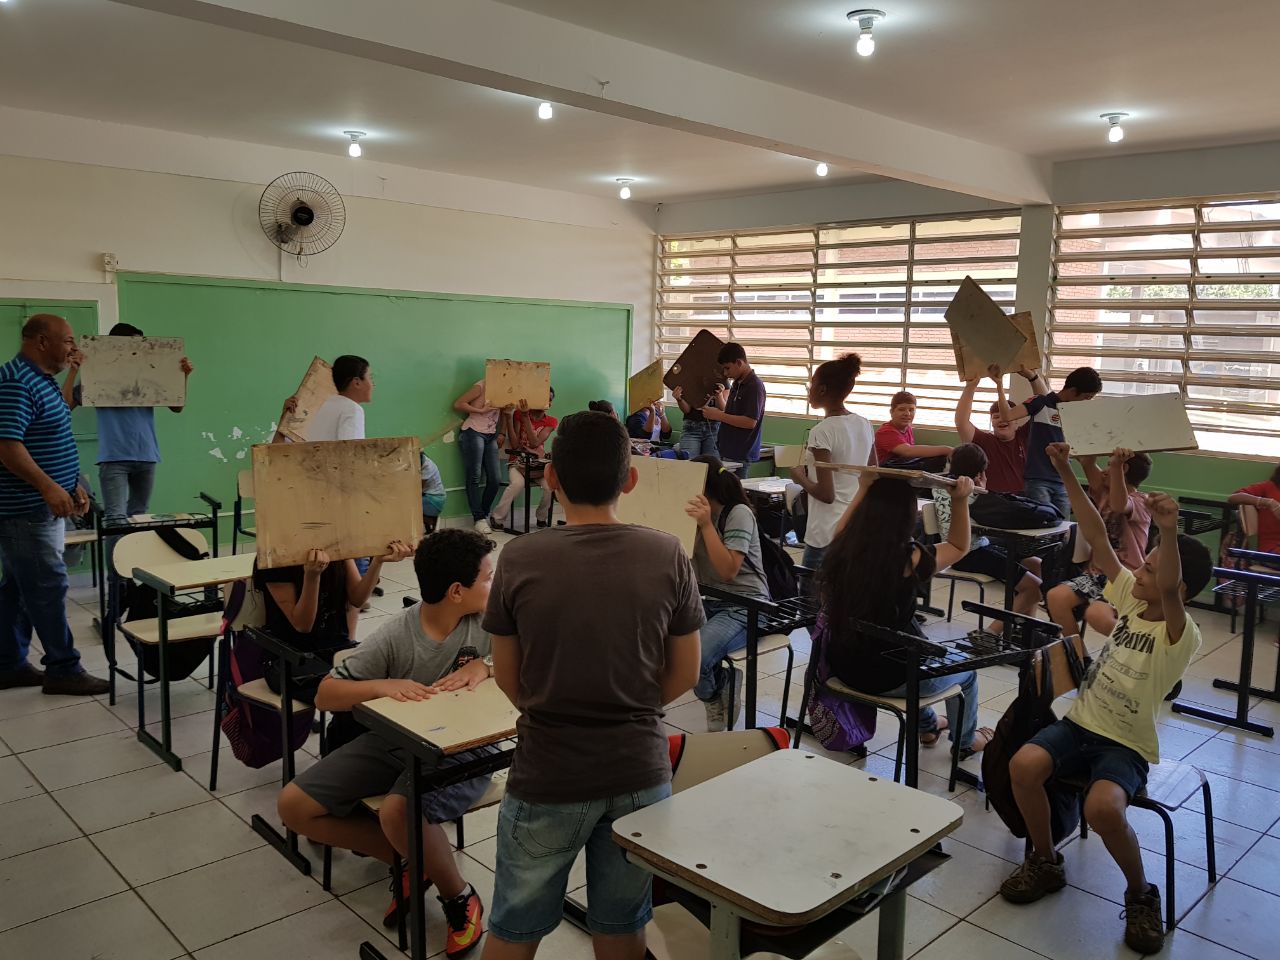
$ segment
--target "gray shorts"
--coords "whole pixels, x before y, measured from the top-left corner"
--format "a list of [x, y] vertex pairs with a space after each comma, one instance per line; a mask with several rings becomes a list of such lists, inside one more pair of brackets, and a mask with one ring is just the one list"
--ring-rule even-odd
[[[330, 753], [296, 776], [292, 782], [333, 816], [346, 817], [356, 811], [364, 798], [390, 793], [409, 797], [408, 753], [390, 744], [375, 733], [368, 732]], [[489, 773], [454, 785], [426, 792], [422, 798], [422, 814], [429, 823], [437, 824], [452, 821], [466, 813], [484, 794], [492, 778]], [[443, 758], [436, 772], [496, 751], [495, 748], [484, 748]]]

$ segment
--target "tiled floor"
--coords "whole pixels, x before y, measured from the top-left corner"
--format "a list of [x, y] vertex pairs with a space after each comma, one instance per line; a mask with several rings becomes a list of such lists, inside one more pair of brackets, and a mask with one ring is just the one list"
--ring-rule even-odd
[[[222, 748], [218, 792], [207, 791], [213, 697], [197, 678], [174, 686], [175, 743], [186, 770], [175, 774], [133, 738], [137, 703], [131, 690], [111, 709], [104, 702], [45, 697], [37, 690], [0, 691], [0, 957], [60, 960], [271, 960], [283, 956], [351, 960], [366, 938], [395, 953], [378, 922], [387, 900], [386, 877], [373, 861], [336, 854], [333, 894], [291, 868], [247, 826], [254, 812], [273, 818], [279, 766], [249, 771]], [[1161, 957], [1183, 960], [1273, 960], [1280, 942], [1280, 744], [1172, 713], [1166, 709], [1161, 731], [1164, 756], [1193, 762], [1208, 772], [1213, 786], [1220, 882], [1208, 890], [1200, 803], [1175, 815], [1179, 926]], [[1092, 960], [1135, 957], [1121, 942], [1122, 880], [1098, 838], [1076, 839], [1066, 848], [1069, 888], [1031, 907], [1013, 907], [996, 896], [997, 886], [1021, 855], [1021, 847], [972, 789], [954, 796], [965, 810], [964, 824], [945, 845], [953, 860], [911, 890], [907, 954], [923, 960]], [[1185, 682], [1187, 699], [1229, 707], [1232, 695], [1213, 689], [1211, 678], [1236, 671], [1240, 644], [1222, 616], [1196, 611], [1206, 641]], [[487, 903], [492, 893], [496, 809], [468, 817], [466, 850], [457, 857]], [[706, 933], [676, 908], [662, 908], [650, 940], [657, 956], [705, 957]], [[87, 667], [101, 672], [106, 660], [91, 627], [93, 592], [82, 586], [73, 591], [72, 624]], [[410, 565], [402, 564], [384, 574], [386, 593], [361, 620], [362, 635], [395, 610], [414, 583]], [[868, 920], [813, 955], [814, 960], [875, 956], [875, 924]], [[1014, 694], [1013, 671], [987, 670], [981, 680], [983, 723], [993, 724]], [[761, 720], [775, 722], [784, 686], [785, 653], [762, 658]], [[1163, 836], [1156, 817], [1137, 810], [1133, 816], [1153, 879], [1163, 879]], [[591, 956], [588, 938], [566, 923], [544, 946], [542, 956], [572, 960]], [[706, 728], [702, 706], [686, 696], [668, 711], [668, 725], [694, 733]], [[894, 726], [885, 722], [871, 745], [876, 752], [858, 765], [891, 774]], [[922, 788], [945, 795], [945, 751], [922, 754]], [[808, 638], [797, 636], [789, 709], [797, 710]], [[1258, 652], [1258, 681], [1274, 678], [1275, 656], [1269, 630]], [[441, 918], [433, 900], [429, 920], [431, 949], [442, 950]], [[1280, 723], [1280, 704], [1263, 704], [1255, 714]], [[318, 868], [319, 852], [303, 844]]]

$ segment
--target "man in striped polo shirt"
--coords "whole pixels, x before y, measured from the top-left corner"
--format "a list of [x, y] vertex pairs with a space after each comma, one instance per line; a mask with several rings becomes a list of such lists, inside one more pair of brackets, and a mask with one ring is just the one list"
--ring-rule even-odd
[[[14, 359], [0, 367], [0, 568], [0, 689], [41, 685], [45, 694], [88, 695], [108, 693], [108, 683], [83, 672], [66, 616], [67, 573], [63, 558], [65, 517], [88, 512], [88, 496], [78, 484], [79, 462], [70, 424], [70, 411], [53, 376], [65, 368], [76, 341], [66, 319], [42, 313], [30, 318], [22, 329], [22, 348]], [[33, 628], [44, 649], [42, 672], [28, 663], [27, 658]]]

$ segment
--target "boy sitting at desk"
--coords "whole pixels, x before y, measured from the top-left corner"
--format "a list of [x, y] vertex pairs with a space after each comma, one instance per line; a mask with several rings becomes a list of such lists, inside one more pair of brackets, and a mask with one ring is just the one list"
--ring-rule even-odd
[[1063, 859], [1052, 844], [1049, 802], [1044, 786], [1051, 777], [1085, 776], [1089, 781], [1083, 813], [1125, 876], [1125, 944], [1144, 955], [1161, 951], [1164, 937], [1159, 889], [1147, 881], [1137, 838], [1127, 821], [1126, 809], [1133, 796], [1146, 785], [1149, 763], [1160, 763], [1156, 718], [1165, 695], [1180, 678], [1201, 643], [1198, 627], [1186, 614], [1185, 604], [1208, 584], [1213, 566], [1208, 549], [1194, 538], [1177, 532], [1178, 506], [1173, 498], [1160, 492], [1150, 497], [1150, 508], [1160, 533], [1160, 542], [1135, 572], [1127, 569], [1115, 553], [1103, 521], [1070, 469], [1068, 444], [1054, 442], [1045, 451], [1066, 488], [1081, 531], [1092, 547], [1094, 563], [1109, 580], [1103, 595], [1118, 609], [1118, 625], [1087, 672], [1076, 700], [1064, 719], [1041, 730], [1016, 753], [1009, 766], [1014, 794], [1033, 846], [1022, 865], [1000, 886], [1003, 897], [1012, 903], [1030, 903], [1067, 885]]
[[499, 818], [494, 902], [484, 960], [534, 957], [540, 941], [560, 924], [568, 875], [580, 850], [587, 849], [587, 918], [597, 957], [640, 960], [645, 956], [644, 929], [651, 917], [651, 874], [627, 861], [611, 837], [613, 821], [670, 795], [671, 770], [662, 707], [693, 687], [699, 676], [702, 606], [693, 565], [675, 536], [618, 521], [616, 501], [638, 483], [625, 428], [610, 414], [584, 411], [565, 418], [555, 440], [546, 478], [564, 505], [567, 524], [519, 538], [504, 545], [484, 621], [493, 641], [495, 679], [519, 710], [518, 741]]
[[[416, 550], [414, 565], [423, 601], [391, 616], [320, 684], [315, 703], [323, 711], [350, 711], [356, 704], [383, 697], [404, 701], [424, 701], [438, 692], [473, 688], [489, 677], [489, 637], [480, 624], [494, 573], [490, 555], [496, 544], [472, 530], [444, 529], [425, 538]], [[368, 731], [317, 761], [280, 791], [278, 811], [287, 828], [321, 843], [361, 852], [391, 865], [394, 852], [408, 858], [407, 755]], [[436, 885], [447, 923], [446, 954], [452, 958], [468, 953], [479, 942], [483, 909], [480, 899], [458, 870], [450, 841], [440, 825], [464, 814], [486, 791], [491, 777], [485, 776], [429, 792], [422, 799], [424, 865], [428, 880]], [[361, 813], [361, 799], [388, 791], [377, 819]], [[474, 751], [444, 758], [442, 766], [474, 759]], [[409, 887], [407, 870], [391, 882], [401, 884], [407, 901]], [[397, 921], [394, 898], [383, 922], [389, 926]]]

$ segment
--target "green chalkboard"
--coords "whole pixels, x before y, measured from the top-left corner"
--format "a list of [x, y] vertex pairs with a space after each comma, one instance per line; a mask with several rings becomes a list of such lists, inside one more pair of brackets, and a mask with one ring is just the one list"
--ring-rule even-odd
[[[250, 446], [269, 439], [284, 399], [296, 388], [313, 356], [362, 355], [370, 361], [375, 384], [374, 399], [365, 409], [368, 436], [435, 435], [457, 417], [451, 403], [483, 374], [485, 358], [507, 358], [550, 362], [557, 396], [551, 412], [558, 416], [584, 409], [590, 399], [623, 397], [628, 371], [632, 308], [622, 305], [488, 298], [121, 273], [118, 280], [120, 318], [154, 336], [184, 337], [187, 354], [196, 368], [190, 380], [187, 407], [181, 415], [157, 409], [156, 422], [163, 462], [158, 474], [153, 510], [170, 511], [197, 506], [192, 499], [203, 490], [231, 505], [237, 472], [251, 467]], [[425, 449], [440, 467], [447, 488], [462, 486], [462, 467], [455, 445], [443, 438]], [[450, 490], [445, 516], [465, 515], [465, 494]]]

